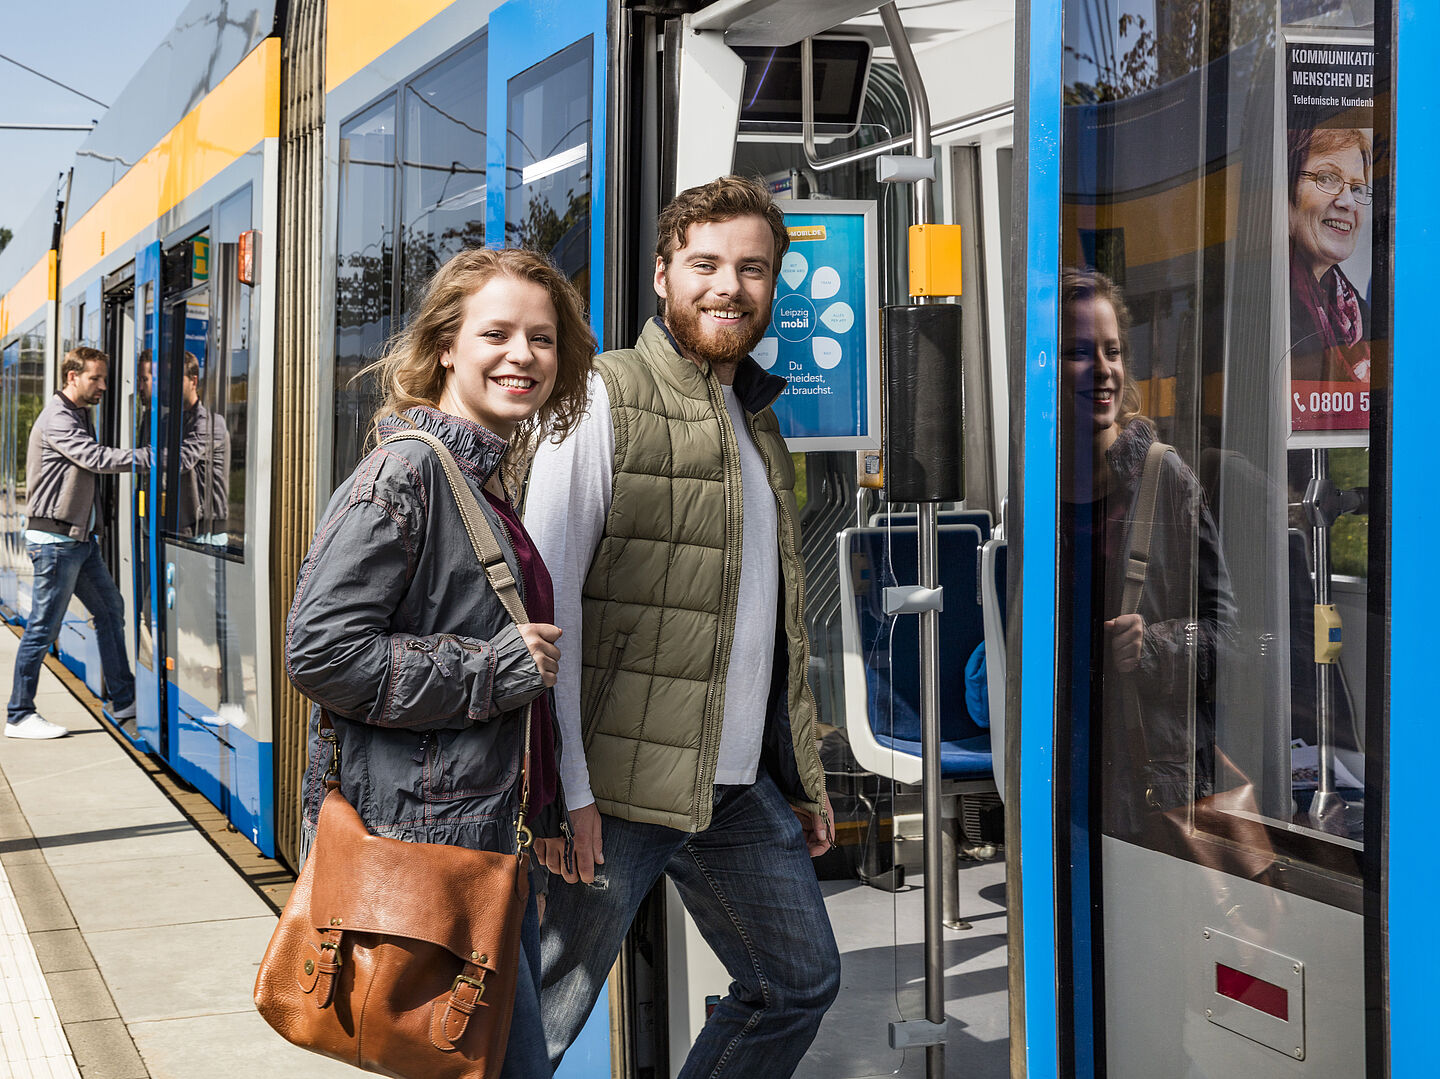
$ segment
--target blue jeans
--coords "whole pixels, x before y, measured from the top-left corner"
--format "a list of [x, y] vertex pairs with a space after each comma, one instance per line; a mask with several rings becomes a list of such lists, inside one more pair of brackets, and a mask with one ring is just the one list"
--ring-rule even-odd
[[88, 541], [26, 545], [34, 567], [32, 610], [16, 655], [12, 694], [8, 703], [7, 722], [14, 723], [34, 710], [34, 698], [44, 657], [57, 637], [72, 595], [79, 598], [93, 617], [105, 683], [114, 709], [123, 709], [135, 700], [135, 684], [124, 640], [124, 606], [122, 598], [101, 557], [98, 541], [92, 537]]
[[727, 1076], [743, 1079], [789, 1077], [806, 1052], [839, 988], [840, 960], [823, 899], [798, 820], [770, 778], [762, 772], [753, 786], [716, 786], [711, 828], [691, 833], [602, 815], [603, 862], [593, 885], [571, 885], [551, 876], [542, 937], [542, 1009], [552, 1064], [557, 1065], [587, 1019], [640, 903], [663, 872], [674, 882], [688, 912], [733, 979], [728, 992], [710, 1016], [690, 1052], [678, 1079]]
[[517, 973], [515, 1002], [506, 1054], [500, 1079], [542, 1079], [553, 1074], [547, 1056], [546, 1039], [542, 1029], [539, 992], [540, 976], [540, 948], [537, 904], [532, 890], [521, 928], [521, 959]]

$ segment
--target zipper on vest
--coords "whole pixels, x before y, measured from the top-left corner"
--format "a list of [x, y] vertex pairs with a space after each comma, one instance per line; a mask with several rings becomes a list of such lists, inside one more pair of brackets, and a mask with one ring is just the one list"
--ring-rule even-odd
[[[738, 445], [731, 451], [727, 451], [726, 432], [732, 444], [735, 439], [718, 379], [712, 370], [705, 375], [706, 386], [721, 434], [722, 478], [725, 506], [725, 556], [722, 560], [722, 593], [710, 687], [707, 693], [706, 710], [702, 722], [701, 765], [708, 773], [706, 786], [713, 789], [715, 768], [718, 764], [718, 744], [724, 712], [717, 716], [715, 687], [717, 680], [724, 682], [728, 666], [728, 649], [723, 645], [726, 638], [723, 628], [728, 617], [732, 640], [738, 604], [738, 584], [734, 582], [733, 566], [736, 560], [730, 552], [734, 519], [734, 473], [739, 471]], [[708, 826], [713, 806], [713, 799], [697, 805], [696, 824]]]
[[[805, 572], [796, 541], [796, 524], [790, 518], [784, 499], [775, 492], [772, 484], [772, 493], [775, 497], [778, 517], [782, 525], [783, 537], [789, 548], [797, 569], [797, 601], [796, 614], [801, 630], [802, 649], [800, 659], [800, 671], [807, 671], [810, 659], [808, 634], [805, 629]], [[814, 751], [816, 755], [820, 780], [819, 815], [834, 846], [835, 839], [827, 808], [828, 793], [823, 764], [818, 759], [818, 746]], [[762, 442], [756, 435], [753, 416], [742, 408], [750, 435], [765, 464], [768, 482], [773, 475], [773, 463]], [[813, 717], [818, 721], [819, 711], [807, 678], [801, 673], [801, 693], [809, 700]], [[813, 746], [815, 732], [812, 725], [810, 740]], [[788, 688], [789, 674], [787, 670], [786, 676]], [[792, 716], [792, 744], [793, 740], [793, 720]], [[797, 756], [797, 771], [800, 764]]]

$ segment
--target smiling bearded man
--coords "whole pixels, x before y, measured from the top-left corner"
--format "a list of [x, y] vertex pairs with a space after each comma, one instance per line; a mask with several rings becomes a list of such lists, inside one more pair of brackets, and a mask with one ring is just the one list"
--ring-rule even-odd
[[542, 933], [542, 1013], [553, 1065], [559, 1061], [585, 1022], [638, 906], [665, 874], [734, 980], [702, 1029], [681, 1075], [791, 1075], [839, 989], [839, 956], [810, 858], [832, 843], [831, 817], [817, 747], [815, 698], [805, 680], [809, 659], [793, 465], [771, 406], [786, 384], [748, 357], [769, 323], [776, 273], [789, 242], [782, 215], [762, 186], [734, 176], [682, 192], [660, 215], [653, 284], [664, 313], [646, 325], [634, 349], [610, 351], [597, 359], [589, 412], [566, 442], [539, 447], [527, 497], [526, 524], [555, 580], [556, 623], [577, 647], [563, 653], [556, 690], [563, 745], [561, 771], [574, 827], [573, 841], [537, 841], [538, 857], [552, 873]]

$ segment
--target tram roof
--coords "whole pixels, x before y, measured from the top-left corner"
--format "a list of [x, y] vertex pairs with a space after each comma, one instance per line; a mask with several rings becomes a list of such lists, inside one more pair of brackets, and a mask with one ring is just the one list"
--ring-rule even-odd
[[259, 42], [275, 33], [276, 1], [193, 0], [179, 16], [174, 27], [145, 61], [76, 153], [67, 218], [76, 221], [252, 51]]

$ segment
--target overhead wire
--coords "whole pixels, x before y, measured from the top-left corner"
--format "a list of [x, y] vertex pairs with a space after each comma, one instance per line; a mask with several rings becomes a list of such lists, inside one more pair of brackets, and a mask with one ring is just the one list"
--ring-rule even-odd
[[98, 105], [102, 108], [109, 109], [109, 105], [61, 81], [43, 73], [7, 55], [0, 53], [0, 60], [4, 60], [34, 75]]

